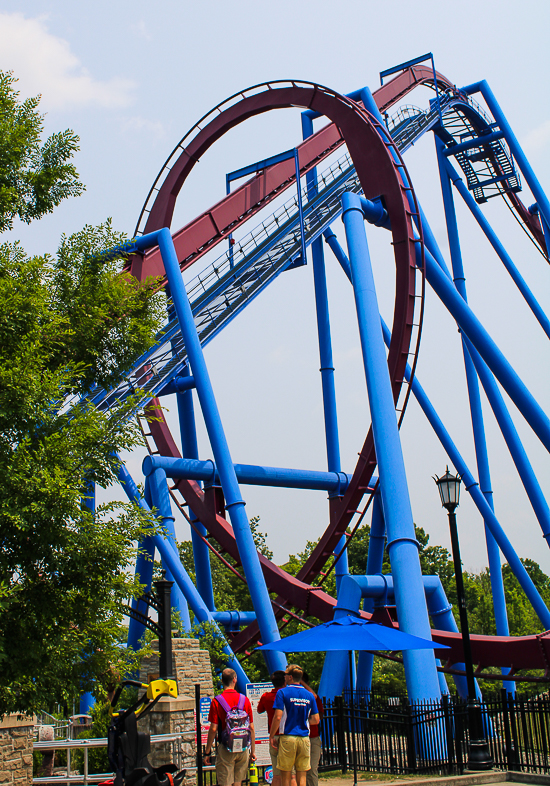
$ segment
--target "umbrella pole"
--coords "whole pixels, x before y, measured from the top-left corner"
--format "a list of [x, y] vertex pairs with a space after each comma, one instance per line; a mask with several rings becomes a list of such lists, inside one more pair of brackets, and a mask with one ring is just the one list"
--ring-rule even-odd
[[351, 751], [353, 758], [354, 786], [357, 786], [357, 766], [356, 743], [355, 733], [356, 727], [354, 711], [354, 679], [353, 675], [354, 671], [353, 666], [353, 650], [348, 650], [349, 658], [350, 688], [350, 698], [349, 713], [351, 732], [352, 749]]

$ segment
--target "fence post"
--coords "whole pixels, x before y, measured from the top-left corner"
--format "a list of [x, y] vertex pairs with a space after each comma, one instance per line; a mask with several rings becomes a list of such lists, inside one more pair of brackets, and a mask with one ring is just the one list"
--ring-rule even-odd
[[502, 688], [500, 692], [501, 703], [504, 732], [505, 744], [506, 763], [509, 770], [513, 769], [512, 747], [512, 743], [510, 729], [510, 721], [507, 700], [507, 692], [505, 688]]
[[517, 702], [511, 693], [507, 696], [506, 704], [510, 713], [510, 730], [511, 736], [510, 753], [509, 770], [522, 770], [518, 758], [518, 753], [519, 749], [518, 742], [518, 736], [516, 722], [516, 713], [515, 713]]
[[441, 700], [444, 720], [448, 765], [448, 773], [451, 774], [454, 769], [454, 745], [452, 725], [449, 703], [449, 698], [448, 694], [442, 694]]
[[369, 745], [368, 722], [368, 704], [362, 696], [360, 702], [360, 712], [361, 728], [363, 740], [364, 754], [364, 769], [369, 772], [370, 769], [370, 750]]
[[196, 736], [196, 751], [197, 773], [197, 786], [203, 786], [203, 768], [202, 745], [202, 729], [200, 708], [201, 688], [200, 684], [195, 684], [195, 694]]
[[415, 742], [414, 719], [413, 720], [414, 712], [414, 705], [408, 702], [407, 701], [405, 717], [406, 728], [407, 748], [407, 754], [408, 768], [410, 772], [416, 771], [416, 755]]
[[338, 756], [341, 767], [343, 773], [347, 772], [347, 762], [346, 741], [344, 725], [345, 723], [344, 702], [342, 696], [336, 696], [334, 700], [337, 711], [336, 716], [336, 724], [338, 751]]

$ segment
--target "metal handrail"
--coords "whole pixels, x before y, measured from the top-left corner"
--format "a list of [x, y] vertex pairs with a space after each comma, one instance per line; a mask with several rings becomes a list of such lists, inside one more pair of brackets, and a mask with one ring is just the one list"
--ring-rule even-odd
[[[46, 784], [70, 784], [74, 783], [85, 784], [99, 783], [113, 778], [115, 773], [89, 774], [88, 769], [88, 749], [106, 747], [108, 742], [107, 738], [89, 738], [87, 739], [71, 739], [34, 742], [33, 751], [67, 750], [67, 775], [59, 775], [48, 777], [33, 778], [33, 785]], [[84, 749], [84, 773], [77, 775], [70, 775], [71, 762], [70, 753], [71, 749]], [[151, 735], [150, 740], [152, 744], [181, 741], [184, 735], [180, 733]], [[195, 768], [185, 768], [194, 770]]]

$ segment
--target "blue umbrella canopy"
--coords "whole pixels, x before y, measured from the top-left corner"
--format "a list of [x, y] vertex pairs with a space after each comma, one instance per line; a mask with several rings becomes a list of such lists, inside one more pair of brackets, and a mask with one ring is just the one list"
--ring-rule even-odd
[[342, 617], [287, 637], [278, 641], [263, 645], [257, 650], [272, 650], [284, 652], [339, 651], [393, 651], [427, 649], [447, 649], [447, 646], [425, 639], [351, 615]]

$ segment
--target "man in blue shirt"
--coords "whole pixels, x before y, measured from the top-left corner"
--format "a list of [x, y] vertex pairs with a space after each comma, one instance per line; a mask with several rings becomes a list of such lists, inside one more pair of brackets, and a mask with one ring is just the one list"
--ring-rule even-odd
[[303, 672], [299, 666], [289, 665], [286, 671], [287, 686], [277, 691], [273, 707], [275, 712], [270, 731], [270, 745], [278, 749], [277, 766], [281, 773], [283, 786], [290, 786], [292, 769], [296, 769], [297, 786], [306, 786], [306, 772], [310, 769], [310, 751], [309, 728], [310, 724], [315, 725], [320, 723], [314, 696], [301, 683]]

